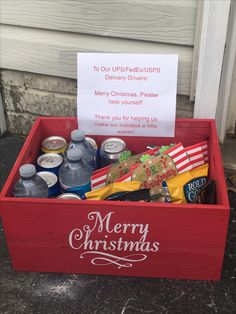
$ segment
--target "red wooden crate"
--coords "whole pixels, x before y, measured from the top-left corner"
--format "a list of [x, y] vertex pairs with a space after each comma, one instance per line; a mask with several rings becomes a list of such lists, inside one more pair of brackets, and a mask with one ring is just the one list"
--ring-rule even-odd
[[[176, 121], [176, 133], [175, 138], [161, 138], [123, 137], [133, 152], [142, 152], [148, 144], [166, 144], [180, 141], [186, 146], [207, 140], [209, 145], [210, 178], [215, 179], [217, 183], [217, 205], [183, 205], [154, 203], [62, 200], [54, 199], [17, 199], [10, 196], [14, 184], [18, 178], [18, 172], [20, 165], [30, 162], [35, 162], [43, 139], [51, 135], [60, 135], [68, 138], [71, 131], [77, 127], [77, 120], [73, 118], [42, 118], [37, 119], [30, 133], [1, 193], [0, 212], [14, 269], [19, 271], [60, 272], [158, 277], [169, 278], [220, 280], [226, 239], [229, 211], [229, 206], [215, 124], [213, 120], [202, 120], [184, 119]], [[99, 144], [105, 137], [99, 136], [95, 138]]]

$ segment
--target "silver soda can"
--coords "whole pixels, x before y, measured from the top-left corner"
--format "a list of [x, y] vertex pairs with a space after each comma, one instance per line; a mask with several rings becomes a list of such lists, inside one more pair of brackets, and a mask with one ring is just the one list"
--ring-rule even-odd
[[61, 155], [52, 153], [46, 153], [48, 154], [44, 154], [38, 157], [37, 162], [37, 170], [40, 171], [47, 171], [55, 173], [57, 176], [58, 174], [59, 169], [63, 162], [63, 158]]
[[85, 139], [85, 140], [91, 144], [96, 151], [97, 151], [98, 147], [98, 146], [94, 138], [86, 136]]
[[54, 197], [60, 194], [60, 187], [59, 183], [58, 178], [54, 173], [47, 171], [41, 171], [36, 174], [38, 175], [47, 183], [49, 191], [49, 197]]
[[67, 142], [66, 142], [65, 138], [64, 138], [60, 136], [52, 136], [45, 138], [42, 143], [42, 147], [41, 149], [43, 153], [52, 153], [63, 154], [67, 146]]
[[98, 164], [98, 155], [99, 151], [98, 150], [98, 146], [94, 138], [86, 136], [85, 139], [85, 140], [91, 144], [95, 151], [94, 160], [94, 169], [96, 169]]
[[100, 148], [100, 152], [99, 156], [100, 162], [100, 167], [104, 167], [111, 164], [117, 162], [122, 152], [124, 152], [126, 149], [126, 144], [122, 139], [113, 137], [115, 138], [109, 138], [103, 141]]
[[69, 199], [74, 200], [72, 199], [82, 200], [80, 196], [76, 194], [72, 193], [62, 193], [64, 194], [59, 194], [61, 195], [57, 196], [57, 199]]

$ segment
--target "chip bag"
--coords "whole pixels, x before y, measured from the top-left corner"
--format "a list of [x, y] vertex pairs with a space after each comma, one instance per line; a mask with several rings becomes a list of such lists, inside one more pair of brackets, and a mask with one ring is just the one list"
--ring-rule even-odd
[[170, 197], [172, 202], [181, 204], [188, 203], [193, 203], [202, 187], [207, 183], [208, 169], [208, 163], [201, 166], [191, 170], [177, 175], [167, 180], [166, 181], [167, 186]]

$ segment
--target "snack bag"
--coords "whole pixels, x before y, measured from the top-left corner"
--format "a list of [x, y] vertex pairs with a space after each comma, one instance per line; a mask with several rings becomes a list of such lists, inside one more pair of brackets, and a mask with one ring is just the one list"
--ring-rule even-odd
[[174, 176], [179, 173], [192, 169], [189, 159], [184, 149], [183, 145], [180, 143], [164, 151], [165, 152], [156, 156], [148, 159], [141, 164], [133, 171], [132, 176], [132, 180], [137, 180], [142, 181], [141, 188], [150, 188], [150, 195], [152, 196], [157, 195], [163, 192], [162, 186], [162, 182]]
[[208, 163], [201, 166], [193, 169], [187, 172], [182, 173], [177, 175], [170, 179], [166, 180], [168, 191], [172, 202], [181, 204], [182, 203], [193, 203], [202, 187], [207, 183], [208, 169]]
[[216, 204], [216, 200], [215, 202], [216, 196], [216, 181], [214, 180], [209, 180], [201, 189], [197, 195], [195, 202], [198, 204]]
[[115, 182], [123, 182], [123, 178], [121, 181], [120, 178], [122, 178], [132, 171], [133, 167], [140, 163], [140, 159], [145, 155], [154, 156], [158, 154], [159, 152], [159, 147], [155, 147], [139, 154], [133, 155], [134, 156], [129, 156], [124, 160], [120, 160], [120, 162], [113, 165], [110, 169], [107, 175], [107, 179], [106, 184], [109, 184]]
[[139, 190], [141, 183], [140, 181], [132, 181], [130, 182], [119, 182], [110, 184], [99, 189], [94, 190], [86, 193], [85, 194], [87, 200], [102, 200], [115, 193], [121, 192], [125, 192]]
[[185, 146], [185, 150], [188, 155], [191, 162], [193, 168], [195, 168], [208, 162], [208, 146], [207, 141], [205, 141], [200, 143], [186, 147]]
[[150, 197], [149, 190], [150, 189], [140, 189], [138, 190], [129, 192], [125, 192], [117, 193], [113, 194], [106, 198], [106, 200], [119, 201], [130, 201], [141, 202], [139, 201], [145, 202], [149, 202], [153, 199]]
[[170, 156], [172, 159], [178, 170], [178, 173], [181, 173], [192, 169], [192, 165], [191, 164], [188, 156], [182, 144], [183, 143], [179, 143], [166, 150], [164, 153]]
[[105, 167], [98, 170], [100, 171], [93, 172], [92, 176], [91, 177], [91, 190], [95, 190], [100, 188], [106, 185], [107, 175], [110, 169], [110, 166]]
[[140, 163], [139, 158], [140, 156], [138, 155], [134, 155], [136, 156], [132, 156], [123, 161], [116, 164], [110, 168], [106, 178], [106, 184], [109, 184], [115, 182], [128, 173], [129, 173], [131, 168], [135, 165], [139, 163]]
[[121, 177], [117, 180], [115, 181], [118, 182], [127, 182], [132, 181], [132, 174], [134, 170], [135, 169], [140, 165], [138, 164], [134, 165], [133, 165], [128, 173]]
[[93, 171], [92, 174], [92, 175], [96, 175], [100, 173], [100, 172], [104, 172], [106, 170], [108, 172], [110, 168], [111, 168], [113, 164], [106, 166]]

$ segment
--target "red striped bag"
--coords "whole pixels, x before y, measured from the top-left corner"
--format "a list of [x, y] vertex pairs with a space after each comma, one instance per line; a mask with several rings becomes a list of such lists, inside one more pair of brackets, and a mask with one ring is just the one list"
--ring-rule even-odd
[[208, 162], [208, 146], [207, 141], [205, 141], [200, 143], [186, 147], [185, 148], [186, 153], [187, 153], [193, 168], [195, 168], [204, 164]]
[[181, 142], [178, 144], [165, 151], [164, 154], [165, 154], [169, 155], [172, 159], [178, 171], [178, 173], [182, 173], [184, 172], [192, 169], [192, 166], [189, 158]]

